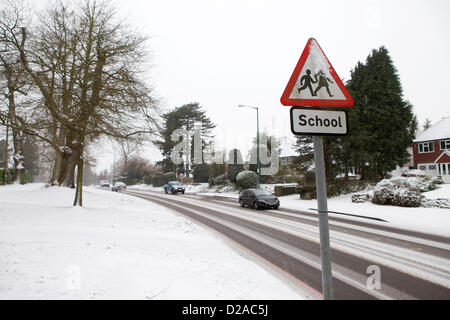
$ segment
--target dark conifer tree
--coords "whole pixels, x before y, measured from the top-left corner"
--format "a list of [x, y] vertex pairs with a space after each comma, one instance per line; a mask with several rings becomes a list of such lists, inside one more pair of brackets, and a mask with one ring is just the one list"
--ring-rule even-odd
[[[171, 160], [171, 155], [173, 148], [180, 142], [172, 142], [171, 137], [172, 133], [177, 129], [185, 129], [193, 132], [195, 123], [202, 123], [202, 130], [201, 134], [202, 140], [202, 147], [204, 147], [211, 143], [213, 136], [210, 131], [217, 126], [206, 116], [206, 112], [202, 108], [199, 103], [190, 103], [179, 107], [177, 107], [172, 111], [162, 114], [163, 122], [159, 133], [162, 139], [159, 141], [155, 142], [155, 144], [161, 152], [164, 158], [160, 163], [162, 164], [165, 172], [174, 172], [176, 168], [175, 167]], [[191, 143], [191, 158], [195, 157], [193, 151], [194, 145]], [[177, 172], [184, 172], [184, 166], [180, 165]]]
[[346, 158], [347, 163], [359, 168], [363, 178], [382, 177], [389, 171], [395, 169], [396, 165], [403, 165], [409, 158], [407, 148], [411, 145], [417, 123], [416, 118], [413, 113], [411, 104], [404, 100], [401, 85], [397, 71], [385, 47], [381, 47], [377, 50], [373, 50], [367, 59], [365, 64], [359, 63], [352, 72], [352, 77], [347, 86], [355, 102], [355, 106], [349, 109], [349, 136], [343, 139], [342, 152], [349, 155]]

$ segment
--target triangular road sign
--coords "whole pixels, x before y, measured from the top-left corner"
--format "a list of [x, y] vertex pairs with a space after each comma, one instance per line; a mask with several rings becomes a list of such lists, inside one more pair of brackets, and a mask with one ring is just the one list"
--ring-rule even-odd
[[319, 45], [314, 38], [310, 38], [307, 43], [281, 98], [281, 103], [286, 106], [317, 106], [340, 107], [352, 107], [354, 102], [352, 98]]

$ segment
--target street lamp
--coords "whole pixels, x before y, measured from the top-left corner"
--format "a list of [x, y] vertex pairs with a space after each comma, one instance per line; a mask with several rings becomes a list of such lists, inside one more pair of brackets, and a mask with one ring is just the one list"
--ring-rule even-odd
[[238, 105], [238, 107], [243, 108], [241, 107], [251, 108], [255, 109], [257, 112], [257, 189], [261, 188], [260, 187], [260, 164], [259, 145], [259, 108], [257, 107], [242, 105]]

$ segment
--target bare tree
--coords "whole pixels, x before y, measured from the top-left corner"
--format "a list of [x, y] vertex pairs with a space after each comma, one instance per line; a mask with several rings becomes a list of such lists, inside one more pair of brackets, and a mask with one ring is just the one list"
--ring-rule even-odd
[[[35, 135], [52, 146], [55, 153], [55, 163], [51, 181], [55, 181], [56, 177], [59, 184], [73, 185], [75, 168], [77, 168], [76, 191], [73, 205], [82, 205], [82, 178], [86, 144], [105, 136], [117, 140], [138, 143], [149, 138], [154, 134], [157, 124], [155, 120], [156, 102], [153, 96], [153, 92], [147, 84], [144, 75], [147, 58], [145, 47], [146, 38], [135, 32], [116, 19], [116, 12], [104, 2], [86, 0], [80, 7], [72, 7], [68, 4], [58, 3], [46, 11], [35, 28], [36, 32], [19, 24], [7, 24], [0, 22], [1, 41], [7, 44], [10, 50], [17, 53], [22, 67], [39, 94], [41, 99], [22, 113], [30, 115], [12, 127], [20, 127], [28, 134]], [[10, 21], [18, 20], [20, 10], [13, 10]], [[30, 110], [42, 110], [37, 114]]]

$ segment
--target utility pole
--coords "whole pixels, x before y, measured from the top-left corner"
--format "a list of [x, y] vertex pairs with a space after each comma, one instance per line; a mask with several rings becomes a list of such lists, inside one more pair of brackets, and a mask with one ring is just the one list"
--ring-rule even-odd
[[256, 107], [257, 115], [257, 189], [261, 188], [260, 187], [260, 152], [259, 133], [259, 109], [260, 108]]

